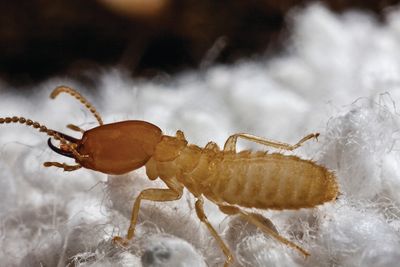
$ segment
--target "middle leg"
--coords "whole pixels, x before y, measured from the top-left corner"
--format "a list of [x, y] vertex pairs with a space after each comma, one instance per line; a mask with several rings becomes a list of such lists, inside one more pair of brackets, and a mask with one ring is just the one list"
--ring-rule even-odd
[[266, 234], [272, 237], [278, 241], [294, 249], [295, 249], [301, 253], [306, 257], [310, 255], [308, 252], [299, 246], [280, 235], [270, 220], [259, 214], [253, 213], [249, 213], [238, 208], [233, 206], [219, 205], [220, 210], [226, 214], [229, 215], [239, 214], [243, 218], [256, 226], [262, 231]]

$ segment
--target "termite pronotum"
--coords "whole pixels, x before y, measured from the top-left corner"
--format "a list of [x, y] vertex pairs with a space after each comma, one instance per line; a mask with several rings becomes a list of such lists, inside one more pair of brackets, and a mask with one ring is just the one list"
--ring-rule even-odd
[[59, 147], [54, 146], [49, 137], [48, 144], [53, 151], [65, 156], [74, 158], [77, 164], [73, 165], [56, 162], [44, 162], [45, 167], [55, 166], [71, 172], [82, 167], [109, 174], [123, 174], [145, 166], [147, 175], [150, 180], [161, 179], [168, 189], [148, 189], [141, 191], [134, 203], [129, 227], [126, 237], [114, 237], [113, 241], [124, 246], [134, 237], [136, 224], [141, 200], [164, 201], [180, 200], [184, 187], [196, 197], [195, 208], [197, 216], [206, 226], [219, 245], [226, 257], [225, 266], [233, 261], [233, 256], [228, 247], [207, 219], [203, 209], [203, 196], [216, 204], [223, 213], [230, 215], [237, 214], [280, 242], [297, 250], [305, 256], [310, 255], [307, 251], [278, 234], [264, 217], [240, 208], [272, 209], [276, 210], [310, 208], [335, 199], [338, 193], [338, 186], [334, 173], [310, 160], [305, 160], [296, 156], [260, 151], [255, 152], [247, 151], [236, 152], [237, 139], [241, 138], [267, 146], [291, 151], [299, 147], [307, 140], [318, 137], [319, 133], [307, 135], [294, 145], [274, 141], [244, 133], [232, 134], [227, 140], [222, 151], [216, 143], [210, 142], [203, 148], [188, 144], [182, 131], [178, 130], [175, 136], [165, 136], [158, 127], [146, 121], [132, 120], [108, 124], [104, 124], [96, 109], [80, 94], [70, 87], [59, 86], [50, 94], [53, 99], [62, 92], [72, 95], [88, 108], [98, 121], [99, 126], [86, 131], [72, 124], [66, 126], [71, 129], [83, 133], [82, 139], [78, 139], [47, 128], [36, 122], [22, 117], [10, 117], [0, 118], [0, 123], [19, 123], [31, 126], [59, 141]]

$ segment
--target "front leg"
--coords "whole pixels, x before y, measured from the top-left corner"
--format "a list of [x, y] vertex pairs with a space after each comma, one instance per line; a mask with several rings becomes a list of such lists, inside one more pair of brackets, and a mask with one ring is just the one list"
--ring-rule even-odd
[[146, 189], [140, 192], [134, 203], [132, 210], [130, 225], [127, 233], [126, 238], [124, 238], [117, 236], [113, 238], [113, 241], [124, 246], [134, 237], [136, 224], [137, 223], [138, 215], [140, 207], [141, 200], [148, 200], [160, 202], [171, 201], [181, 199], [183, 191], [183, 187], [175, 178], [168, 180], [164, 181], [168, 187], [168, 189]]

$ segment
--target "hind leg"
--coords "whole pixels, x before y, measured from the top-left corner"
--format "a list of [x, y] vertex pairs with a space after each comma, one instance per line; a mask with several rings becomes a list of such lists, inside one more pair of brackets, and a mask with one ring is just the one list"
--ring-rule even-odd
[[215, 239], [226, 257], [226, 262], [225, 260], [224, 266], [226, 267], [233, 261], [233, 257], [228, 247], [210, 223], [207, 218], [204, 212], [203, 205], [203, 200], [200, 196], [195, 204], [196, 213], [198, 217], [206, 226], [211, 234]]
[[250, 213], [243, 211], [236, 207], [232, 206], [219, 205], [219, 209], [224, 213], [228, 215], [232, 215], [239, 214], [243, 218], [256, 226], [266, 234], [272, 237], [278, 241], [294, 249], [295, 249], [301, 253], [306, 257], [310, 255], [308, 252], [299, 246], [285, 238], [280, 235], [277, 231], [270, 220], [266, 218], [259, 214], [254, 213]]
[[239, 133], [230, 136], [225, 143], [224, 147], [224, 151], [231, 151], [236, 152], [236, 146], [237, 140], [239, 137], [249, 141], [268, 146], [280, 149], [291, 151], [299, 147], [305, 142], [309, 140], [310, 139], [319, 137], [319, 133], [313, 133], [306, 136], [299, 141], [294, 145], [292, 145], [285, 143], [268, 139], [245, 133]]

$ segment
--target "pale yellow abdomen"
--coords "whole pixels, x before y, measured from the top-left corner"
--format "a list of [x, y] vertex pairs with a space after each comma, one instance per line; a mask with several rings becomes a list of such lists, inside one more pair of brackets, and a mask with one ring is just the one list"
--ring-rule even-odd
[[295, 156], [289, 156], [278, 154], [269, 154], [259, 153], [251, 154], [246, 152], [237, 154], [223, 156], [222, 159], [210, 162], [211, 168], [208, 172], [209, 177], [204, 177], [202, 183], [205, 196], [216, 202], [224, 202], [245, 207], [264, 209], [295, 209], [311, 207], [336, 199], [338, 188], [334, 174], [323, 167], [311, 161], [301, 159]]

